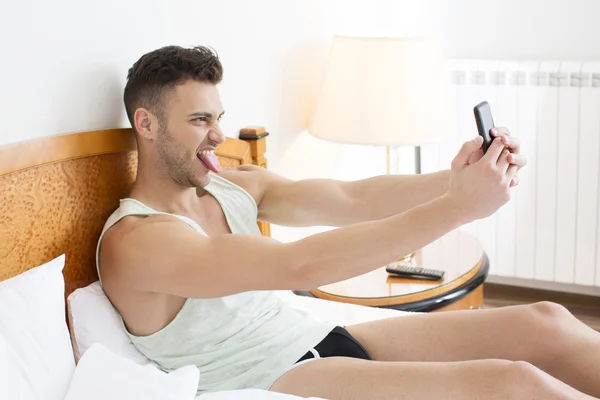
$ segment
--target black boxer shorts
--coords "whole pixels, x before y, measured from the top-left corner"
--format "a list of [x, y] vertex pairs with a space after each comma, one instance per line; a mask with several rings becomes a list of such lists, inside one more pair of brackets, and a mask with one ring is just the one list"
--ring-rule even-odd
[[310, 351], [300, 358], [296, 363], [312, 358], [339, 357], [348, 357], [368, 360], [372, 360], [366, 349], [344, 328], [340, 326], [336, 326], [320, 343], [313, 347], [317, 354], [316, 356], [312, 351]]

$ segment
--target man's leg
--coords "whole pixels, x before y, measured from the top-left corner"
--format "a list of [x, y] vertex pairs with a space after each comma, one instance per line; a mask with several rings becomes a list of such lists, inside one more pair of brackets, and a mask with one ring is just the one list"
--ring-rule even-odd
[[381, 362], [339, 357], [332, 357], [315, 360], [301, 365], [289, 371], [277, 380], [270, 390], [305, 397], [312, 396], [335, 400], [394, 399], [442, 400], [446, 399], [475, 400], [539, 399], [550, 400], [566, 399], [575, 400], [592, 400], [593, 398], [574, 389], [530, 364], [523, 362], [514, 362], [503, 360], [483, 360], [456, 362]]
[[569, 385], [585, 393], [600, 397], [600, 334], [578, 320], [562, 306], [547, 301], [529, 305], [470, 311], [455, 311], [405, 316], [345, 327], [363, 345], [376, 361], [458, 361], [488, 359], [500, 359], [528, 362]]

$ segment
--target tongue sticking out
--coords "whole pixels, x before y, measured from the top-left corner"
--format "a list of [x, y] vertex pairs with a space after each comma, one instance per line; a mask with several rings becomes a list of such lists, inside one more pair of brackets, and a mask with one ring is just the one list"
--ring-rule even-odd
[[219, 173], [221, 169], [219, 161], [216, 155], [213, 154], [209, 155], [201, 154], [200, 153], [199, 158], [211, 171], [215, 173]]

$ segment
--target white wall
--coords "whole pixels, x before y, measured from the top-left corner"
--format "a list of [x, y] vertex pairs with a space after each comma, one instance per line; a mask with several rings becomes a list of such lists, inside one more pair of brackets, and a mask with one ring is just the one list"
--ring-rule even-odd
[[433, 32], [440, 36], [449, 57], [527, 60], [534, 59], [600, 59], [600, 24], [596, 23], [600, 11], [600, 2], [596, 0], [385, 0], [337, 0], [336, 31], [351, 34], [376, 35], [404, 35], [414, 33]]
[[504, 59], [523, 60], [540, 59], [551, 60], [600, 60], [600, 25], [597, 21], [600, 10], [600, 2], [595, 0], [426, 0], [430, 3], [433, 16], [449, 56], [464, 58]]

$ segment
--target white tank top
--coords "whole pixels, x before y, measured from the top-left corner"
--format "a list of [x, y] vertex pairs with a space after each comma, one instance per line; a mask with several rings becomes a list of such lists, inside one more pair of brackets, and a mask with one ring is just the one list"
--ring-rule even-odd
[[[335, 327], [333, 323], [319, 321], [310, 315], [287, 304], [273, 291], [251, 291], [218, 298], [202, 299], [188, 298], [177, 315], [166, 327], [151, 335], [140, 337], [127, 333], [138, 350], [164, 371], [169, 372], [186, 365], [195, 365], [200, 371], [198, 394], [215, 391], [249, 388], [267, 389], [275, 380], [302, 356], [325, 337]], [[215, 174], [211, 174], [211, 182], [205, 188], [220, 203], [232, 234], [260, 234], [257, 224], [257, 207], [253, 198], [242, 188]], [[198, 224], [188, 217], [156, 211], [134, 199], [127, 198], [120, 201], [120, 206], [107, 220], [99, 240], [96, 258], [98, 273], [100, 267], [98, 258], [101, 241], [105, 232], [124, 217], [131, 215], [170, 215], [183, 221], [202, 235], [207, 235]]]

